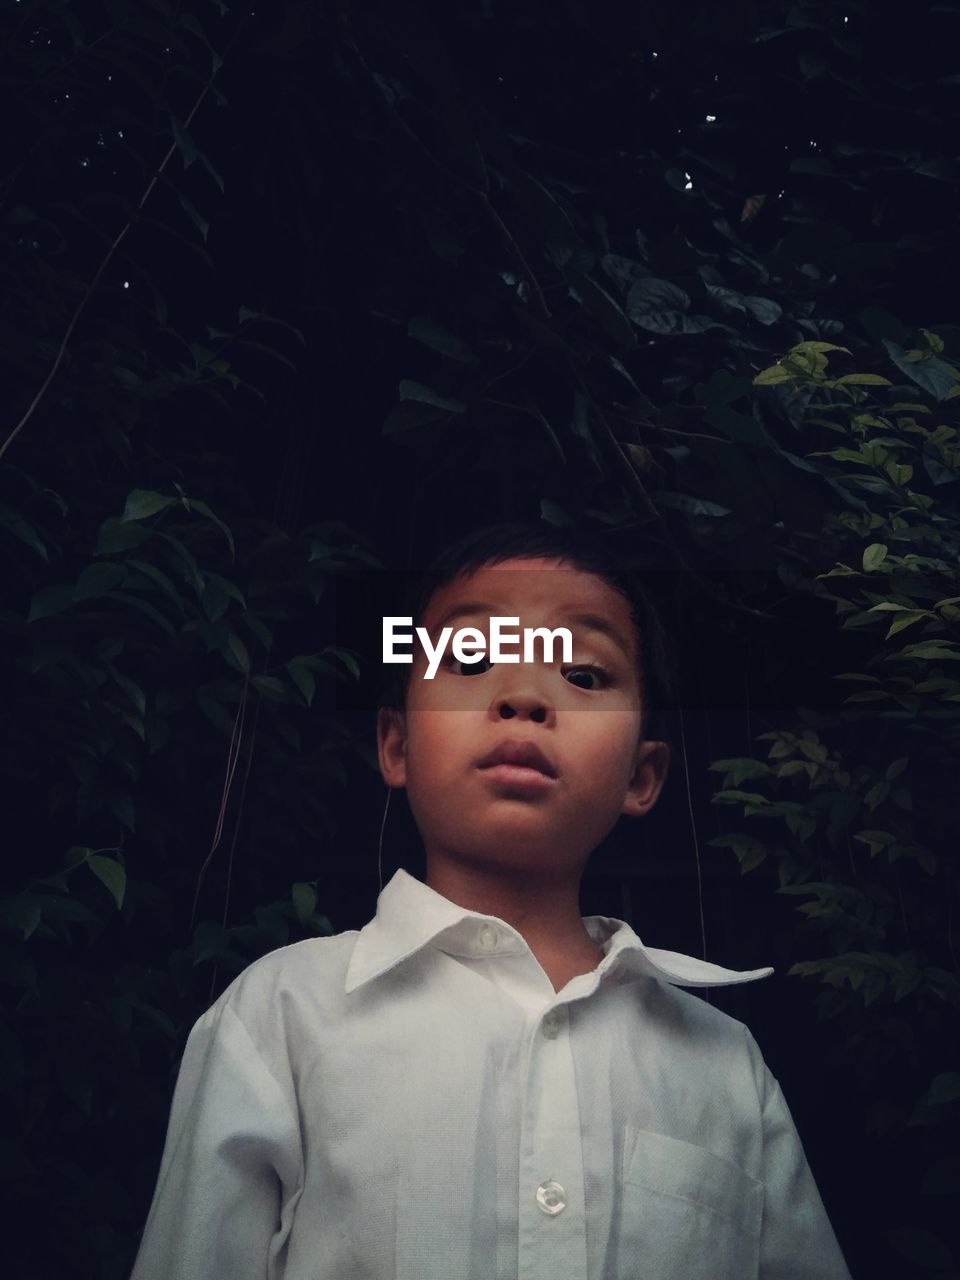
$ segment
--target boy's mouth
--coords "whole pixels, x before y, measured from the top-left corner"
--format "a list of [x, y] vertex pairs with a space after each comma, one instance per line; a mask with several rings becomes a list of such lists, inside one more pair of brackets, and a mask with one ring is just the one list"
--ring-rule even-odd
[[535, 771], [553, 779], [557, 778], [557, 771], [543, 753], [534, 743], [512, 740], [501, 744], [479, 762], [478, 768], [485, 769], [501, 766], [514, 766]]

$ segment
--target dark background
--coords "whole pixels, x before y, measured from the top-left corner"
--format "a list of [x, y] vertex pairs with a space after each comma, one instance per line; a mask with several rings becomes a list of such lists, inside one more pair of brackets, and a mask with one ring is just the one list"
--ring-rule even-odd
[[[816, 388], [754, 387], [753, 379], [800, 342], [835, 343], [830, 374], [866, 371], [898, 382], [883, 403], [920, 401], [952, 430], [956, 377], [958, 4], [755, 3], [293, 3], [245, 7], [202, 0], [22, 1], [0, 16], [0, 84], [5, 120], [0, 186], [0, 582], [0, 707], [7, 856], [3, 859], [1, 1085], [9, 1126], [0, 1148], [12, 1276], [126, 1276], [153, 1188], [177, 1059], [192, 1021], [251, 958], [301, 936], [361, 927], [374, 911], [384, 787], [372, 764], [380, 622], [402, 576], [468, 529], [495, 518], [526, 517], [588, 527], [657, 581], [678, 681], [664, 717], [674, 764], [655, 813], [618, 829], [587, 870], [582, 910], [628, 918], [646, 942], [740, 968], [776, 965], [775, 977], [709, 997], [752, 1029], [784, 1090], [854, 1277], [955, 1276], [956, 1147], [955, 704], [848, 710], [838, 672], [881, 670], [882, 638], [867, 626], [849, 630], [815, 576], [885, 538], [901, 496], [845, 486], [812, 455], [842, 443]], [[766, 832], [762, 856], [708, 843], [745, 824], [713, 792], [730, 787], [716, 761], [768, 755], [759, 733], [799, 727], [801, 710], [863, 794], [902, 755], [913, 806], [893, 815], [860, 801], [830, 829]], [[938, 504], [911, 546], [938, 559], [928, 600], [957, 595], [956, 458], [948, 436], [914, 479]], [[383, 836], [384, 879], [419, 856], [400, 795]], [[869, 856], [852, 832], [913, 823], [900, 861]], [[906, 595], [891, 577], [860, 602]], [[790, 966], [815, 959], [842, 966], [803, 976]], [[946, 348], [924, 348], [924, 325]]]

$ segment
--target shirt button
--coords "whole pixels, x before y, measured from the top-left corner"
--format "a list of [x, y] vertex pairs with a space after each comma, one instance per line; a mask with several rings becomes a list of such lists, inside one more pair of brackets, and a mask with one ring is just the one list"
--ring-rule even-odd
[[554, 1216], [562, 1211], [566, 1206], [565, 1191], [561, 1184], [554, 1181], [548, 1181], [539, 1186], [536, 1193], [537, 1203], [542, 1212], [549, 1216]]
[[485, 924], [480, 928], [478, 937], [481, 948], [486, 951], [492, 951], [496, 949], [498, 942], [498, 932], [491, 924]]
[[545, 1038], [553, 1040], [558, 1037], [561, 1027], [562, 1015], [557, 1011], [552, 1011], [543, 1018], [542, 1025], [542, 1033]]

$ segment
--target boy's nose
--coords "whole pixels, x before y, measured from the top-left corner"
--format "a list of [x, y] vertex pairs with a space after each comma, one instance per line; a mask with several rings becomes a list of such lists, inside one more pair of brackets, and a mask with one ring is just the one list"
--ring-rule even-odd
[[532, 689], [516, 690], [496, 696], [495, 710], [500, 719], [528, 719], [540, 724], [547, 723], [552, 717], [552, 709], [547, 699]]

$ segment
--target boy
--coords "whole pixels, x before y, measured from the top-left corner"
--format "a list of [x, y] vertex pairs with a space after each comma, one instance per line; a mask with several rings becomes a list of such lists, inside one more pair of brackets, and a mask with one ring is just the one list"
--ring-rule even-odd
[[622, 813], [640, 817], [654, 806], [667, 773], [669, 747], [644, 735], [655, 654], [652, 610], [636, 618], [618, 577], [576, 537], [537, 525], [497, 527], [465, 542], [442, 558], [423, 609], [415, 614], [435, 651], [446, 626], [488, 637], [491, 617], [518, 619], [520, 628], [569, 629], [572, 661], [544, 653], [534, 661], [463, 661], [451, 647], [430, 680], [424, 645], [415, 648], [403, 699], [378, 714], [378, 760], [388, 787], [405, 788], [426, 854], [425, 884], [400, 869], [381, 893], [375, 919], [362, 930], [288, 946], [249, 966], [196, 1025], [183, 1055], [160, 1176], [133, 1280], [660, 1280], [850, 1280], [781, 1094], [746, 1027], [682, 989], [763, 978], [771, 969], [738, 972], [645, 945], [623, 921], [579, 915], [578, 890], [585, 863]]

